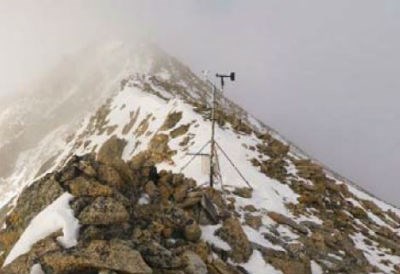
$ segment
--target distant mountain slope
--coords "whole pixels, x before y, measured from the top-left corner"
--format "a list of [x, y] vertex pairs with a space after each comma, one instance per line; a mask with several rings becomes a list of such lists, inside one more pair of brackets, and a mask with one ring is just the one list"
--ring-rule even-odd
[[[199, 151], [209, 140], [210, 130], [210, 109], [211, 95], [210, 88], [184, 65], [155, 47], [143, 46], [132, 50], [121, 44], [112, 44], [102, 48], [94, 56], [88, 51], [87, 66], [80, 66], [78, 60], [66, 71], [73, 71], [72, 76], [58, 78], [41, 93], [33, 93], [31, 98], [16, 103], [0, 113], [0, 126], [2, 134], [0, 152], [4, 181], [0, 186], [0, 202], [4, 205], [27, 184], [48, 172], [63, 168], [73, 155], [85, 155], [89, 153], [99, 153], [101, 147], [111, 140], [122, 140], [122, 160], [142, 166], [155, 165], [159, 171], [163, 169], [194, 179], [198, 185], [208, 184], [208, 174], [201, 168], [203, 164], [200, 156], [187, 165], [190, 158], [187, 154]], [[277, 133], [261, 123], [240, 107], [218, 94], [219, 110], [217, 114], [217, 142], [251, 185], [251, 190], [220, 151], [219, 158], [223, 184], [216, 185], [240, 222], [249, 241], [253, 243], [251, 256], [236, 262], [250, 273], [399, 273], [400, 255], [400, 210], [375, 198], [330, 172], [311, 160]], [[213, 234], [221, 225], [202, 227], [204, 241], [223, 249], [237, 248]], [[14, 155], [7, 159], [4, 155]]]

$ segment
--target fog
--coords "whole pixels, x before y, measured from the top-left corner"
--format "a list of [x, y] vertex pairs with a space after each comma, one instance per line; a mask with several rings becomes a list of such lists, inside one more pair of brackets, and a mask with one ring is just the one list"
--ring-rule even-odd
[[296, 1], [262, 0], [243, 1], [237, 0], [170, 0], [166, 1], [98, 0], [37, 0], [33, 1], [3, 0], [0, 4], [0, 89], [1, 101], [17, 92], [29, 90], [29, 85], [64, 58], [91, 43], [108, 39], [130, 40], [139, 38], [153, 41], [188, 65], [197, 73], [206, 68], [215, 72], [237, 71], [238, 81], [228, 86], [227, 96], [241, 105], [267, 124], [275, 128], [314, 157], [383, 199], [399, 205], [400, 186], [398, 179], [397, 168], [400, 162], [400, 110], [399, 106], [400, 70], [400, 2], [395, 0], [342, 0], [330, 1], [312, 0]]

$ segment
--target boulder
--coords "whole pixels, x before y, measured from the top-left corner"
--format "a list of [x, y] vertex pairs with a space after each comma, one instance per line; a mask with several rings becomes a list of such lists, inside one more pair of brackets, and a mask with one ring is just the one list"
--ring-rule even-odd
[[251, 244], [248, 239], [246, 234], [244, 232], [240, 223], [238, 219], [232, 217], [225, 220], [222, 227], [216, 231], [216, 234], [229, 244], [232, 249], [230, 255], [234, 262], [240, 263], [247, 262], [253, 252]]
[[151, 197], [154, 197], [155, 196], [157, 192], [157, 188], [153, 181], [149, 181], [145, 184], [144, 189], [145, 193]]
[[97, 171], [96, 170], [89, 161], [80, 161], [78, 165], [79, 170], [80, 170], [85, 174], [88, 176], [93, 177], [95, 177], [97, 175]]
[[105, 185], [100, 184], [100, 183], [93, 179], [87, 179], [83, 177], [77, 177], [68, 183], [69, 188], [72, 195], [76, 197], [85, 196], [97, 197], [102, 196], [110, 196], [113, 194], [113, 190], [109, 187]]
[[282, 258], [270, 257], [268, 259], [274, 267], [280, 270], [285, 274], [309, 274], [313, 273], [311, 272], [310, 261], [306, 262], [291, 260], [286, 258]]
[[184, 235], [187, 240], [192, 242], [196, 242], [201, 239], [202, 232], [199, 225], [198, 224], [193, 222], [192, 224], [189, 224], [185, 226], [184, 231]]
[[[177, 256], [170, 250], [166, 248], [154, 240], [149, 241], [145, 242], [138, 246], [138, 249], [142, 255], [144, 259], [152, 268], [166, 270], [172, 270], [176, 271], [185, 267], [185, 263], [182, 257]], [[164, 273], [160, 271], [155, 273]]]
[[172, 138], [176, 138], [183, 135], [187, 133], [190, 127], [190, 124], [184, 124], [186, 125], [182, 125], [175, 129], [170, 132], [171, 139]]
[[185, 251], [182, 256], [183, 256], [185, 260], [187, 265], [185, 269], [185, 273], [188, 274], [206, 274], [208, 273], [206, 264], [204, 262], [197, 254], [191, 251]]
[[11, 249], [34, 217], [45, 208], [65, 192], [63, 188], [53, 176], [45, 176], [40, 180], [24, 189], [24, 190], [19, 197], [16, 205], [12, 211], [5, 217], [6, 228], [0, 231], [0, 247], [3, 252], [0, 256], [0, 266], [5, 258], [4, 254], [7, 254]]
[[244, 273], [238, 271], [231, 266], [227, 264], [221, 260], [216, 258], [208, 265], [208, 270], [210, 274], [239, 274]]
[[129, 214], [124, 205], [120, 202], [112, 198], [108, 197], [98, 197], [89, 205], [81, 212], [78, 218], [81, 224], [107, 225], [127, 222], [129, 219]]
[[58, 231], [43, 239], [34, 244], [29, 252], [20, 256], [7, 265], [0, 269], [0, 274], [30, 274], [32, 266], [34, 265], [38, 258], [49, 252], [60, 251], [62, 248], [58, 242], [56, 238], [62, 235], [62, 231]]
[[176, 154], [176, 151], [171, 150], [169, 146], [169, 135], [168, 135], [160, 133], [155, 135], [154, 135], [150, 141], [149, 148], [151, 152], [151, 158], [152, 162], [156, 163], [160, 163], [164, 161], [166, 161], [169, 163], [173, 163], [171, 157]]
[[38, 182], [30, 186], [23, 191], [19, 197], [17, 204], [15, 208], [12, 212], [6, 219], [7, 226], [8, 225], [16, 226], [20, 225], [24, 228], [28, 225], [31, 219], [65, 192], [59, 183], [52, 177], [48, 178], [45, 177]]
[[258, 215], [254, 215], [252, 214], [246, 213], [244, 217], [245, 217], [245, 223], [249, 226], [256, 230], [258, 230], [262, 225], [262, 217]]
[[253, 206], [255, 205], [247, 205], [243, 207], [243, 210], [254, 213], [255, 212], [258, 210]]
[[98, 171], [98, 176], [100, 180], [106, 183], [111, 186], [116, 188], [119, 189], [124, 185], [124, 181], [117, 170], [114, 168], [110, 166], [106, 165], [100, 165]]
[[252, 197], [252, 195], [253, 189], [246, 187], [243, 187], [239, 188], [235, 188], [233, 192], [233, 194], [234, 194], [243, 198], [248, 198], [248, 199]]
[[279, 224], [282, 224], [287, 225], [300, 232], [304, 234], [308, 234], [308, 229], [304, 226], [297, 223], [288, 217], [287, 217], [282, 214], [275, 212], [271, 211], [266, 214], [270, 217], [270, 218]]
[[124, 149], [126, 145], [126, 141], [122, 139], [120, 139], [114, 135], [102, 145], [97, 155], [97, 160], [102, 163], [109, 164], [113, 164], [114, 161], [117, 160], [121, 159], [122, 154]]
[[43, 269], [51, 271], [51, 273], [86, 273], [85, 271], [101, 270], [105, 269], [130, 274], [143, 274], [152, 273], [152, 271], [142, 258], [139, 252], [129, 247], [129, 244], [122, 241], [109, 241], [93, 241], [85, 246], [80, 246], [67, 251], [58, 251], [45, 254], [41, 259]]
[[290, 147], [275, 139], [273, 139], [268, 142], [268, 145], [263, 144], [259, 144], [258, 143], [257, 148], [259, 152], [269, 156], [272, 158], [277, 158], [277, 157], [286, 155], [289, 152], [290, 148]]
[[165, 130], [170, 129], [176, 126], [179, 121], [181, 120], [182, 116], [182, 112], [173, 112], [169, 113], [163, 124], [161, 128], [161, 130]]
[[179, 203], [180, 202], [182, 202], [185, 198], [190, 187], [190, 185], [185, 183], [183, 183], [175, 188], [174, 191], [173, 196], [175, 201]]

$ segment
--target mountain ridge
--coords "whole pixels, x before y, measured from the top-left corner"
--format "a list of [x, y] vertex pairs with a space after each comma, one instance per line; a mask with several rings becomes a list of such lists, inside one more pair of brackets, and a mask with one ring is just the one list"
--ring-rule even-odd
[[[333, 273], [399, 273], [397, 266], [400, 262], [400, 210], [374, 197], [313, 159], [296, 146], [280, 136], [277, 132], [256, 119], [239, 106], [218, 92], [217, 129], [217, 140], [251, 184], [253, 190], [248, 188], [226, 158], [220, 155], [221, 172], [224, 184], [217, 184], [217, 191], [231, 204], [229, 210], [237, 219], [211, 227], [201, 226], [204, 241], [207, 245], [216, 240], [220, 249], [228, 248], [229, 259], [239, 258], [237, 247], [226, 237], [214, 233], [225, 225], [241, 226], [243, 231], [238, 233], [257, 245], [247, 246], [250, 255], [236, 261], [236, 267], [255, 270], [254, 265], [261, 265], [273, 273], [322, 273], [327, 270]], [[92, 154], [99, 155], [104, 147], [111, 143], [110, 151], [120, 151], [119, 157], [112, 164], [122, 165], [121, 176], [126, 176], [125, 161], [128, 165], [142, 167], [153, 166], [161, 172], [170, 172], [195, 181], [198, 187], [208, 183], [208, 174], [201, 170], [201, 159], [196, 159], [188, 166], [188, 152], [196, 152], [209, 140], [211, 91], [208, 85], [177, 60], [158, 49], [151, 49], [151, 55], [145, 55], [144, 70], [135, 71], [134, 67], [126, 66], [125, 54], [117, 55], [122, 45], [114, 44], [106, 49], [120, 57], [110, 61], [110, 71], [119, 66], [113, 77], [106, 77], [101, 87], [112, 86], [101, 91], [106, 95], [99, 99], [98, 107], [90, 107], [96, 111], [84, 113], [85, 119], [78, 122], [57, 125], [48, 129], [46, 137], [30, 151], [21, 154], [14, 177], [2, 184], [2, 204], [25, 188], [22, 193], [39, 182], [48, 180], [48, 173], [53, 173], [68, 167], [70, 160]], [[12, 233], [13, 221], [6, 217], [9, 229]], [[103, 185], [107, 182], [90, 174]], [[168, 196], [167, 203], [174, 203], [175, 199]], [[304, 272], [292, 272], [299, 266]], [[85, 92], [90, 80], [81, 90]], [[191, 195], [189, 190], [185, 188], [185, 195]], [[14, 208], [17, 199], [9, 207]], [[17, 231], [26, 229], [25, 225]]]

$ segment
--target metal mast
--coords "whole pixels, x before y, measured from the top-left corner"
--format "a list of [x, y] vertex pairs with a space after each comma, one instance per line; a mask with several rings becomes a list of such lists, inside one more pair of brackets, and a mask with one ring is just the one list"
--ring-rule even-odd
[[[222, 177], [221, 173], [216, 172], [220, 172], [219, 163], [217, 149], [220, 149], [223, 155], [228, 161], [245, 183], [251, 188], [252, 188], [250, 184], [231, 159], [228, 155], [216, 141], [215, 138], [215, 133], [217, 117], [217, 93], [218, 91], [216, 85], [210, 81], [207, 77], [207, 71], [203, 71], [205, 78], [206, 83], [212, 87], [212, 97], [211, 120], [211, 139], [207, 143], [202, 146], [200, 150], [196, 153], [186, 153], [192, 156], [190, 160], [181, 168], [181, 172], [194, 160], [196, 156], [209, 156], [209, 185], [213, 188], [215, 183], [214, 178], [219, 175], [221, 186], [223, 189], [222, 182]], [[225, 78], [229, 78], [230, 81], [235, 81], [235, 73], [233, 72], [227, 75], [225, 74], [216, 74], [216, 78], [220, 78], [221, 82], [221, 94], [224, 90]], [[210, 145], [210, 154], [205, 154], [201, 152], [206, 148], [209, 143]], [[215, 171], [217, 167], [218, 171]]]
[[210, 187], [214, 187], [214, 172], [215, 172], [214, 168], [215, 148], [215, 128], [216, 116], [215, 118], [216, 112], [216, 87], [217, 86], [213, 85], [212, 106], [211, 118], [212, 122], [211, 135], [210, 155]]

